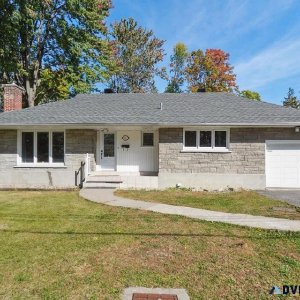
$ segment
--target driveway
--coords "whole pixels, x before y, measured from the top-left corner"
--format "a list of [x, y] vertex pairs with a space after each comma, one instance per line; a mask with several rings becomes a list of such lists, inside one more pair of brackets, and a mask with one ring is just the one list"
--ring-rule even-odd
[[260, 194], [266, 196], [270, 198], [281, 200], [286, 202], [290, 204], [295, 206], [300, 207], [300, 189], [272, 189], [268, 190], [264, 190], [256, 191]]

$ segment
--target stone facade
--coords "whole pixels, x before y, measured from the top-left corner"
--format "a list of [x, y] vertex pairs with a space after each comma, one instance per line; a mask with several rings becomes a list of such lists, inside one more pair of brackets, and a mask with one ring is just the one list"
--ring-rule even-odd
[[75, 170], [78, 170], [81, 161], [85, 161], [87, 152], [90, 156], [91, 166], [92, 172], [95, 168], [96, 163], [95, 160], [96, 154], [97, 132], [96, 130], [91, 130], [86, 129], [82, 130], [66, 130], [65, 153], [65, 167], [39, 168], [26, 168], [17, 166], [17, 130], [0, 130], [0, 187], [15, 188], [56, 188], [75, 187]]
[[17, 161], [17, 131], [15, 130], [0, 130], [0, 171], [7, 170], [14, 167], [16, 165]]
[[[265, 140], [300, 140], [300, 133], [295, 132], [294, 128], [230, 128], [230, 151], [225, 153], [183, 152], [183, 128], [161, 128], [159, 132], [159, 175], [155, 180], [155, 184], [159, 188], [175, 187], [179, 182], [184, 186], [199, 189], [223, 189], [228, 187], [256, 189], [265, 188]], [[80, 166], [81, 161], [85, 161], [87, 152], [91, 157], [91, 171], [95, 170], [96, 163], [97, 131], [90, 129], [67, 129], [66, 134], [65, 165], [61, 167], [37, 168], [26, 168], [17, 166], [17, 130], [0, 130], [0, 187], [15, 188], [59, 188], [74, 187], [75, 182], [74, 173]]]
[[81, 130], [66, 130], [66, 136], [65, 165], [70, 169], [74, 170], [78, 170], [80, 166], [81, 161], [85, 161], [86, 156], [87, 152], [91, 158], [91, 168], [94, 172], [96, 165], [96, 158], [97, 136], [97, 130], [79, 129]]
[[166, 129], [160, 129], [159, 134], [159, 173], [198, 173], [221, 174], [265, 174], [265, 140], [300, 140], [300, 133], [296, 133], [294, 128], [234, 128], [230, 129], [230, 152], [226, 153], [214, 153], [182, 152], [183, 146], [183, 128], [171, 128]]

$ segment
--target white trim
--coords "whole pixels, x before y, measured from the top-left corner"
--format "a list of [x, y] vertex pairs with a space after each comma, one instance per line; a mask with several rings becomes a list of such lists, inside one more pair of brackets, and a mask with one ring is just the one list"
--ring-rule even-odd
[[271, 123], [202, 123], [198, 124], [194, 123], [189, 124], [175, 123], [137, 123], [133, 125], [132, 123], [113, 123], [80, 123], [76, 124], [56, 123], [40, 124], [42, 123], [30, 124], [11, 123], [9, 124], [0, 124], [1, 129], [21, 129], [27, 126], [33, 128], [48, 127], [54, 128], [56, 127], [68, 129], [97, 129], [105, 127], [106, 128], [116, 128], [116, 130], [121, 130], [126, 126], [132, 130], [136, 130], [137, 126], [139, 128], [147, 126], [150, 126], [154, 128], [181, 128], [187, 126], [197, 128], [207, 126], [214, 127], [214, 126], [223, 128], [227, 127], [234, 128], [264, 128], [268, 127], [275, 128], [281, 128], [285, 127], [289, 128], [300, 127], [300, 122], [293, 122]]
[[22, 162], [22, 134], [20, 130], [18, 130], [17, 133], [17, 165], [20, 165]]
[[[36, 129], [32, 130], [28, 129], [24, 130], [18, 130], [17, 137], [17, 167], [31, 167], [35, 168], [44, 167], [63, 167], [65, 166], [65, 162], [61, 163], [54, 163], [53, 160], [53, 147], [52, 143], [53, 139], [53, 133], [56, 132], [63, 132], [64, 136], [64, 159], [65, 161], [66, 147], [66, 130], [64, 129], [60, 129], [48, 130], [43, 128], [38, 130]], [[22, 133], [24, 132], [33, 132], [34, 139], [33, 156], [33, 163], [23, 163], [22, 160]], [[48, 141], [49, 141], [48, 145], [49, 149], [49, 162], [41, 163], [43, 162], [37, 162], [37, 133], [39, 133], [40, 132], [44, 132], [48, 133], [49, 137]]]
[[233, 152], [228, 149], [225, 149], [221, 148], [220, 150], [216, 149], [213, 149], [209, 148], [211, 149], [198, 149], [200, 150], [194, 149], [186, 149], [179, 151], [182, 153], [230, 153]]
[[296, 144], [300, 143], [300, 140], [265, 140], [266, 145], [267, 143], [274, 144]]
[[[200, 152], [209, 153], [226, 153], [230, 152], [230, 129], [228, 128], [222, 128], [202, 127], [194, 128], [186, 127], [188, 128], [183, 128], [183, 148], [181, 152], [197, 152], [202, 153]], [[202, 131], [211, 131], [211, 147], [201, 147], [200, 144], [200, 132]], [[195, 131], [196, 133], [196, 146], [194, 147], [186, 147], [185, 144], [185, 132], [187, 131]], [[226, 132], [226, 147], [216, 147], [215, 144], [215, 132], [218, 131], [222, 131]]]
[[100, 154], [101, 150], [100, 144], [101, 138], [101, 132], [99, 129], [97, 132], [97, 138], [96, 143], [97, 141], [96, 150], [96, 171], [100, 171], [101, 169], [101, 152]]
[[30, 163], [22, 163], [13, 167], [14, 168], [67, 168], [64, 163], [36, 163], [38, 164]]

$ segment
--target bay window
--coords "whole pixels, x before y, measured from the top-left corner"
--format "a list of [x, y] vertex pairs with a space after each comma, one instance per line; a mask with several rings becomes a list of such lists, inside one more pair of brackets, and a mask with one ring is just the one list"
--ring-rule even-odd
[[65, 135], [63, 131], [27, 131], [20, 134], [20, 144], [21, 146], [19, 152], [20, 158], [20, 162], [24, 164], [35, 164], [39, 165], [46, 164], [51, 164], [64, 163], [64, 153]]
[[184, 130], [183, 139], [184, 150], [189, 151], [189, 150], [202, 152], [208, 151], [217, 152], [228, 151], [229, 145], [229, 130], [218, 129], [212, 130], [202, 129], [204, 130], [192, 130], [186, 129], [188, 130]]

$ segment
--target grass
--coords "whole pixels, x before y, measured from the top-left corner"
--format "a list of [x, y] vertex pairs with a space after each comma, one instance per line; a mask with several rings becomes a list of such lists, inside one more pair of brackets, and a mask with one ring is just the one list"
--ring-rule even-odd
[[169, 189], [164, 191], [154, 190], [150, 191], [142, 190], [118, 190], [114, 193], [119, 196], [132, 199], [163, 203], [175, 205], [192, 207], [211, 210], [234, 213], [239, 213], [256, 215], [294, 219], [300, 219], [300, 209], [281, 201], [270, 199], [255, 192], [242, 190], [235, 192], [199, 192], [180, 189]]
[[206, 222], [180, 217], [106, 206], [89, 202], [79, 197], [77, 192], [66, 192], [9, 191], [0, 193], [0, 299], [118, 299], [124, 288], [131, 286], [186, 288], [192, 299], [269, 299], [268, 292], [272, 285], [299, 284], [300, 260], [300, 234], [258, 230], [217, 223]]

